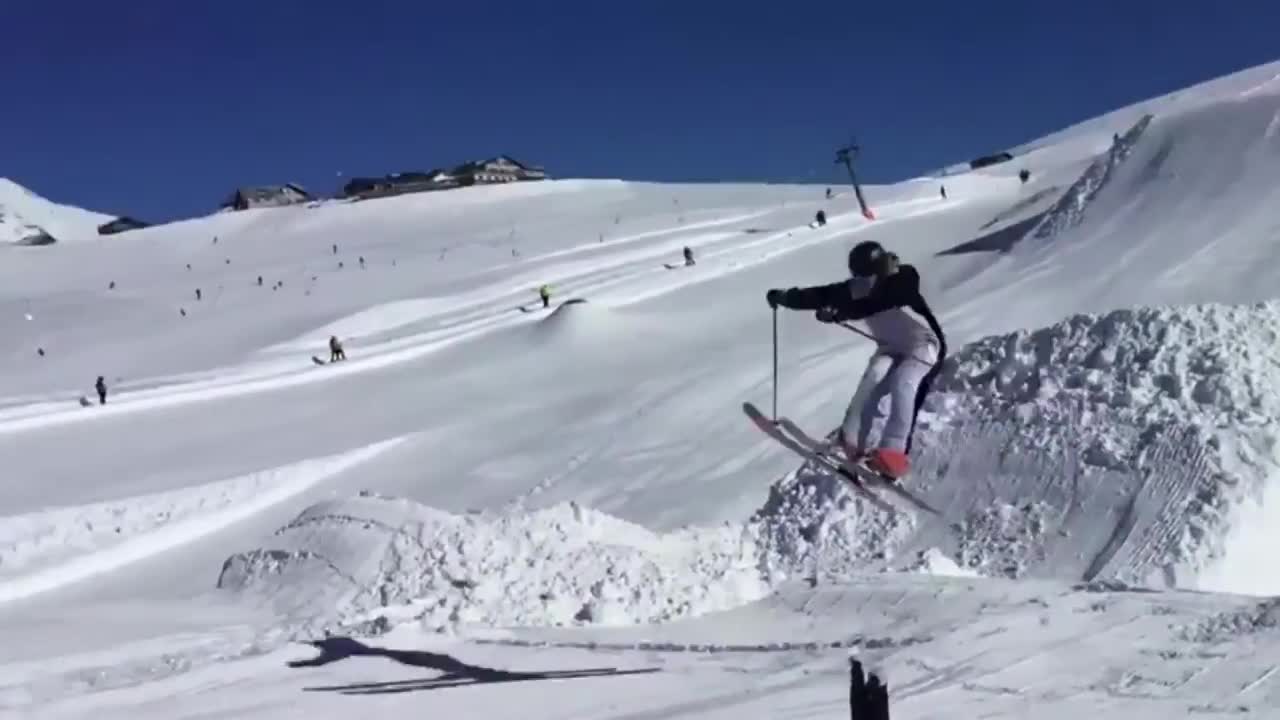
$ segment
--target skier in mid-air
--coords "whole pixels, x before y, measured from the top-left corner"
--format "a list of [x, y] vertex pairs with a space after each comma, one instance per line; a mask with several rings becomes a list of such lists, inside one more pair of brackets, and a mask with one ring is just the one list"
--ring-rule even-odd
[[[765, 296], [770, 306], [801, 310], [815, 310], [818, 321], [830, 323], [863, 320], [878, 348], [869, 361], [843, 420], [839, 440], [848, 460], [861, 462], [891, 479], [900, 479], [910, 471], [911, 438], [919, 411], [946, 354], [945, 338], [939, 323], [920, 292], [920, 276], [914, 265], [900, 264], [897, 257], [872, 240], [857, 244], [849, 253], [848, 264], [851, 278], [823, 286], [769, 290]], [[871, 426], [881, 415], [879, 407], [885, 394], [891, 397], [891, 406], [875, 448], [867, 447]], [[925, 320], [923, 326], [908, 310]]]

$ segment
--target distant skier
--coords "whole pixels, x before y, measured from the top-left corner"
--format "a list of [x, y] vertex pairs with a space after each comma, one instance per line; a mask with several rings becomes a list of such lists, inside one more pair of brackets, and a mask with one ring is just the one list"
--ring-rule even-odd
[[683, 249], [683, 255], [685, 262], [685, 266], [692, 266], [696, 264], [694, 258], [693, 252], [691, 248], [686, 245]]
[[941, 185], [940, 188], [940, 194], [942, 199], [947, 199], [947, 194], [946, 190], [945, 185]]
[[105, 405], [107, 396], [107, 389], [104, 377], [102, 376], [98, 376], [95, 383], [95, 387], [99, 400], [100, 405]]
[[197, 288], [195, 291], [195, 297], [198, 302], [202, 299], [202, 293], [201, 289]]
[[[867, 466], [895, 480], [910, 472], [909, 455], [916, 417], [946, 354], [945, 334], [920, 292], [920, 275], [913, 265], [899, 263], [897, 257], [872, 240], [856, 244], [847, 257], [852, 278], [823, 286], [768, 290], [766, 298], [771, 307], [781, 306], [799, 310], [817, 310], [817, 320], [828, 323], [863, 320], [878, 346], [866, 368], [845, 415], [840, 432], [840, 443], [849, 461], [865, 460]], [[872, 424], [881, 417], [880, 404], [885, 394], [891, 397], [891, 408], [881, 430], [879, 442], [873, 450], [867, 446]], [[906, 311], [910, 310], [924, 320], [924, 326]]]
[[539, 295], [544, 308], [548, 309], [551, 295], [550, 287], [544, 284], [539, 289]]
[[825, 197], [830, 200], [833, 196], [831, 188], [828, 187], [826, 190]]
[[816, 225], [820, 227], [825, 225], [827, 221], [825, 213], [822, 209], [816, 212], [815, 221]]
[[332, 336], [329, 340], [330, 356], [330, 362], [334, 362], [346, 359], [345, 352], [342, 344], [336, 336]]

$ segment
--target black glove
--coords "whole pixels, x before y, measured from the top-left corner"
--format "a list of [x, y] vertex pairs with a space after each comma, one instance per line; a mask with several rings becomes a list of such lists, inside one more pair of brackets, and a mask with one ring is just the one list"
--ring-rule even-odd
[[769, 289], [766, 294], [766, 299], [771, 308], [775, 309], [782, 304], [786, 294], [784, 290], [778, 289]]
[[820, 322], [827, 323], [836, 323], [841, 321], [841, 317], [838, 309], [831, 307], [822, 307], [817, 310], [815, 314], [816, 319]]

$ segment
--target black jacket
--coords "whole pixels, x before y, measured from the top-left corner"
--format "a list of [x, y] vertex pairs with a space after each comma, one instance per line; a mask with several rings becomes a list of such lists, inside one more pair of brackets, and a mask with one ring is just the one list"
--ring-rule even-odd
[[946, 355], [946, 340], [940, 325], [920, 292], [920, 275], [914, 266], [905, 264], [898, 267], [897, 271], [877, 281], [867, 295], [855, 299], [850, 292], [848, 279], [825, 285], [802, 288], [791, 288], [785, 291], [779, 305], [798, 310], [826, 308], [833, 310], [838, 321], [851, 321], [860, 320], [894, 308], [908, 308], [923, 318], [940, 343], [939, 364]]

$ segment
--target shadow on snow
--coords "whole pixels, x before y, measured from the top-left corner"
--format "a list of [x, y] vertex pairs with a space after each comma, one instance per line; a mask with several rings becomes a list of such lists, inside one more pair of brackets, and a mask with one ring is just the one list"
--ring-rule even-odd
[[321, 652], [312, 659], [288, 662], [288, 666], [294, 668], [318, 667], [356, 656], [386, 658], [405, 665], [440, 671], [441, 675], [434, 677], [389, 682], [361, 683], [333, 686], [307, 687], [304, 691], [327, 691], [350, 695], [373, 695], [421, 691], [482, 684], [543, 680], [555, 680], [655, 673], [659, 668], [624, 670], [613, 668], [593, 668], [557, 671], [521, 672], [502, 670], [467, 664], [449, 655], [416, 650], [399, 650], [370, 647], [348, 637], [332, 637], [310, 643]]

